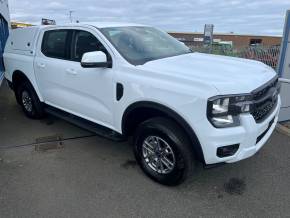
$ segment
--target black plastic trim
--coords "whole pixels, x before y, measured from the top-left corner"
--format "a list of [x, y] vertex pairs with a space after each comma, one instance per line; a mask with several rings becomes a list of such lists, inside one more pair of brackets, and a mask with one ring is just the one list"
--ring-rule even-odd
[[116, 100], [119, 101], [120, 101], [123, 96], [124, 92], [124, 88], [122, 84], [121, 83], [117, 83], [116, 88]]
[[83, 129], [87, 130], [98, 135], [115, 141], [123, 141], [127, 139], [117, 132], [109, 128], [96, 123], [77, 116], [62, 110], [46, 104], [44, 108], [45, 112], [57, 117], [58, 117], [79, 127]]
[[[219, 147], [217, 149], [216, 155], [220, 158], [222, 158], [232, 156], [237, 152], [240, 146], [240, 144], [233, 144], [231, 145], [230, 145]], [[226, 149], [230, 149], [226, 151], [223, 150]]]
[[171, 109], [161, 104], [153, 102], [147, 101], [142, 101], [131, 104], [127, 109], [126, 109], [123, 115], [122, 122], [122, 133], [127, 136], [126, 129], [126, 120], [131, 112], [135, 109], [140, 108], [156, 109], [168, 115], [168, 117], [173, 119], [173, 120], [177, 122], [177, 124], [181, 126], [189, 138], [194, 149], [194, 151], [198, 160], [205, 164], [204, 156], [202, 148], [200, 143], [194, 131], [190, 125], [177, 113]]
[[268, 132], [272, 126], [274, 122], [275, 118], [275, 116], [269, 123], [267, 128], [263, 133], [258, 136], [256, 140], [256, 144], [258, 144]]
[[251, 94], [257, 93], [258, 92], [264, 89], [265, 88], [266, 88], [272, 83], [276, 81], [279, 77], [278, 75], [275, 75], [273, 78], [261, 86], [252, 91]]
[[107, 62], [93, 63], [85, 63], [81, 62], [81, 66], [84, 68], [111, 68], [112, 64], [111, 62]]

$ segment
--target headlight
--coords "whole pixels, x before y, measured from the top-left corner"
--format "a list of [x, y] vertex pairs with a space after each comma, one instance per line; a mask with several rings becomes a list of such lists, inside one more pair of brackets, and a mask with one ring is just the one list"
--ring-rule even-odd
[[234, 95], [230, 96], [219, 96], [213, 97], [208, 100], [208, 104], [207, 115], [209, 120], [215, 127], [220, 128], [239, 126], [240, 124], [239, 116], [238, 115], [242, 113], [249, 113], [251, 109], [252, 100], [251, 95]]

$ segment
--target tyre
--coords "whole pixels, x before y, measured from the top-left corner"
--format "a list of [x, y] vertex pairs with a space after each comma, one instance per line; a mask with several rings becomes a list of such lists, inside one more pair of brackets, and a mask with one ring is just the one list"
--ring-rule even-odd
[[20, 104], [25, 114], [30, 118], [35, 119], [39, 119], [43, 117], [44, 115], [43, 106], [38, 97], [32, 85], [28, 82], [24, 82], [18, 86], [16, 90], [16, 93], [18, 101]]
[[140, 124], [135, 132], [134, 141], [134, 153], [138, 163], [144, 172], [146, 174], [155, 181], [164, 185], [173, 186], [181, 184], [188, 176], [190, 172], [193, 172], [195, 164], [193, 150], [187, 137], [179, 126], [175, 122], [163, 117], [156, 117], [148, 120]]

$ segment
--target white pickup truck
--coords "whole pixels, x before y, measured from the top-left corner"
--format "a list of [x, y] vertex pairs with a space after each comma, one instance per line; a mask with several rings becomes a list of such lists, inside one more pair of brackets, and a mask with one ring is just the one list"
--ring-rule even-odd
[[194, 170], [194, 162], [201, 161], [206, 167], [221, 163], [232, 163], [252, 156], [263, 146], [272, 133], [276, 125], [280, 106], [280, 102], [278, 78], [274, 70], [262, 63], [250, 60], [198, 53], [194, 53], [187, 47], [167, 34], [150, 26], [121, 23], [97, 23], [95, 24], [79, 24], [59, 26], [40, 26], [13, 30], [7, 42], [4, 55], [5, 76], [10, 86], [14, 91], [18, 102], [27, 116], [33, 118], [41, 118], [46, 113], [51, 113], [103, 136], [116, 140], [124, 140], [133, 135], [135, 157], [143, 170], [153, 180], [166, 185], [178, 185]]

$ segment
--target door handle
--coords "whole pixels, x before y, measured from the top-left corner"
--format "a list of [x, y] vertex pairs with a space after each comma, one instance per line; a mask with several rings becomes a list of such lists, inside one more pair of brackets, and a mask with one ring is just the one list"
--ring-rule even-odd
[[66, 73], [72, 75], [77, 75], [77, 72], [73, 69], [68, 69], [67, 68]]
[[45, 66], [45, 64], [43, 63], [37, 63], [37, 66], [41, 68], [44, 68]]

